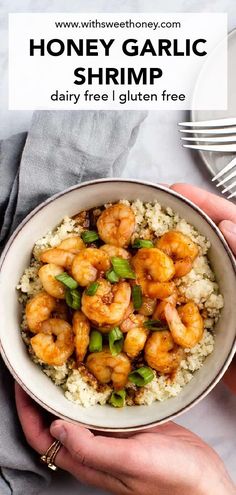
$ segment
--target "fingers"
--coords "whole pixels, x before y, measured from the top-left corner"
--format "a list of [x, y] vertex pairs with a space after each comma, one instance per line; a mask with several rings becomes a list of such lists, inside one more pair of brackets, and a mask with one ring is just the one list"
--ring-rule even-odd
[[[16, 382], [15, 384], [15, 397], [18, 416], [28, 444], [37, 452], [41, 455], [46, 452], [48, 448], [55, 440], [52, 436], [48, 427], [46, 427], [41, 410], [36, 404], [23, 390]], [[61, 468], [70, 471], [74, 468], [75, 470], [75, 462], [66, 450], [65, 448], [61, 448], [56, 457], [56, 465]]]
[[59, 439], [69, 452], [71, 453], [72, 457], [82, 464], [98, 470], [110, 473], [123, 473], [130, 472], [130, 467], [133, 463], [135, 458], [134, 449], [135, 451], [134, 439], [131, 438], [127, 439], [116, 438], [101, 436], [96, 436], [90, 431], [84, 428], [59, 420], [53, 422], [50, 429], [51, 433], [55, 438]]
[[16, 383], [15, 386], [15, 397], [17, 410], [20, 422], [25, 435], [27, 441], [31, 447], [41, 454], [45, 452], [49, 446], [53, 441], [53, 439], [48, 428], [45, 427], [45, 423], [39, 409], [29, 396], [25, 393], [21, 387]]
[[81, 464], [77, 460], [76, 465], [76, 470], [67, 470], [81, 482], [87, 485], [91, 485], [114, 494], [123, 495], [130, 495], [130, 490], [126, 484], [122, 480], [115, 477], [107, 473], [102, 472], [88, 467]]
[[[49, 428], [45, 427], [42, 414], [39, 407], [34, 402], [23, 390], [16, 382], [15, 387], [15, 395], [17, 411], [26, 439], [30, 446], [40, 454], [44, 454], [52, 442], [56, 439], [50, 434]], [[95, 470], [85, 465], [77, 459], [72, 457], [65, 447], [62, 447], [57, 454], [55, 462], [57, 466], [69, 472], [80, 480], [81, 482], [102, 488], [122, 495], [127, 493], [125, 488], [121, 481], [107, 474]]]
[[235, 219], [235, 223], [231, 221], [227, 220], [222, 220], [224, 221], [220, 222], [219, 227], [224, 236], [235, 255], [236, 255], [236, 217]]
[[223, 220], [229, 220], [236, 223], [236, 205], [235, 205], [227, 200], [200, 188], [187, 184], [178, 183], [173, 185], [169, 188], [181, 194], [192, 201], [194, 203], [207, 213], [217, 224]]

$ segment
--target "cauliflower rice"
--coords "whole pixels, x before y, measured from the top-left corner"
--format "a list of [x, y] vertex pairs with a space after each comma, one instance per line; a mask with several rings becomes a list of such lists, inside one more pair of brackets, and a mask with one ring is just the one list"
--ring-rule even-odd
[[[139, 388], [128, 382], [127, 389], [126, 405], [149, 405], [156, 400], [163, 401], [178, 394], [185, 385], [192, 379], [193, 375], [203, 364], [206, 357], [212, 353], [214, 346], [213, 328], [220, 316], [220, 311], [223, 307], [223, 299], [208, 260], [207, 253], [210, 246], [210, 242], [185, 220], [181, 218], [169, 208], [163, 209], [158, 202], [144, 203], [138, 200], [131, 203], [126, 200], [121, 200], [123, 204], [130, 205], [135, 215], [136, 227], [132, 238], [154, 239], [171, 230], [177, 230], [190, 237], [199, 246], [199, 254], [195, 260], [191, 271], [179, 280], [178, 291], [185, 299], [194, 301], [204, 313], [204, 333], [200, 342], [191, 349], [185, 349], [185, 355], [175, 376], [171, 378], [167, 375], [160, 375], [153, 370], [155, 375], [153, 381], [143, 387]], [[77, 404], [87, 407], [97, 404], [104, 405], [109, 399], [113, 389], [109, 386], [99, 384], [95, 377], [82, 365], [75, 369], [73, 357], [69, 359], [67, 363], [61, 366], [50, 366], [40, 361], [35, 355], [31, 346], [24, 311], [27, 300], [42, 290], [42, 286], [38, 276], [38, 270], [42, 264], [39, 260], [39, 255], [43, 250], [59, 245], [62, 240], [80, 234], [84, 229], [76, 220], [67, 216], [63, 219], [62, 223], [53, 230], [49, 232], [35, 243], [30, 264], [23, 274], [17, 287], [19, 294], [19, 300], [23, 308], [21, 328], [22, 337], [26, 345], [31, 358], [35, 363], [41, 366], [44, 372], [54, 383], [62, 388], [67, 399]]]

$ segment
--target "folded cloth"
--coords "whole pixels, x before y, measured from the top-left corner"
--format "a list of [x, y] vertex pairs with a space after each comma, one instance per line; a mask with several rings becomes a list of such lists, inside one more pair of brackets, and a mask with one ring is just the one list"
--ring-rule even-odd
[[[91, 112], [49, 112], [34, 112], [31, 128], [27, 137], [26, 132], [12, 137], [0, 143], [0, 175], [1, 179], [0, 192], [0, 246], [3, 247], [9, 235], [26, 215], [41, 202], [53, 194], [82, 181], [105, 177], [119, 176], [124, 168], [129, 151], [136, 139], [140, 125], [146, 116], [146, 112], [115, 112], [111, 111]], [[1, 495], [35, 495], [39, 493], [45, 493], [46, 487], [50, 482], [50, 475], [36, 460], [35, 455], [25, 442], [16, 414], [13, 389], [13, 381], [5, 367], [2, 361], [0, 361], [0, 488]]]

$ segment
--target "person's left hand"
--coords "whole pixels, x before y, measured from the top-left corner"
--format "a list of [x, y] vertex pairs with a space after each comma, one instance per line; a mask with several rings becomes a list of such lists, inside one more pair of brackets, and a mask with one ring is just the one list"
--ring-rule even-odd
[[50, 428], [45, 426], [40, 409], [16, 383], [15, 392], [18, 415], [27, 441], [39, 454], [43, 454], [56, 437], [63, 445], [56, 458], [56, 465], [69, 472], [82, 482], [121, 495], [151, 495], [158, 492], [158, 495], [166, 495], [170, 493], [174, 495], [206, 495], [210, 493], [216, 495], [231, 495], [235, 494], [233, 484], [229, 478], [222, 462], [215, 452], [198, 437], [186, 429], [171, 423], [139, 433], [132, 434], [127, 438], [121, 438], [97, 435], [86, 429], [58, 419], [52, 423]]

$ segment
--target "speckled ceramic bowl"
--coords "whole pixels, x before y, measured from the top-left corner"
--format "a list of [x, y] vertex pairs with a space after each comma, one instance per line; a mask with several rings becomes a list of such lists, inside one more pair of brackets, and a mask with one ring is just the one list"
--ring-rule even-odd
[[[198, 208], [188, 200], [166, 188], [150, 183], [118, 179], [104, 179], [75, 186], [54, 196], [42, 204], [29, 214], [12, 235], [3, 252], [0, 263], [0, 337], [2, 357], [13, 376], [31, 397], [54, 415], [97, 430], [116, 431], [124, 431], [139, 430], [153, 426], [174, 418], [187, 410], [207, 395], [221, 378], [229, 365], [235, 350], [236, 306], [235, 302], [236, 286], [236, 267], [234, 258], [221, 233], [210, 219]], [[186, 385], [178, 396], [163, 402], [156, 402], [149, 406], [136, 406], [117, 409], [106, 406], [96, 406], [89, 408], [84, 408], [69, 401], [64, 397], [62, 390], [53, 383], [29, 357], [19, 331], [21, 316], [15, 288], [24, 270], [29, 264], [32, 249], [35, 241], [59, 223], [65, 215], [71, 216], [83, 209], [88, 209], [109, 202], [115, 202], [123, 198], [131, 200], [139, 199], [148, 202], [156, 200], [164, 207], [170, 207], [194, 226], [211, 241], [209, 257], [225, 302], [221, 317], [215, 329], [215, 347], [213, 353], [208, 357], [201, 369], [196, 372], [190, 383]]]

